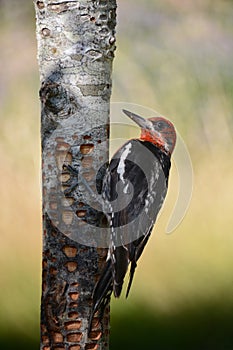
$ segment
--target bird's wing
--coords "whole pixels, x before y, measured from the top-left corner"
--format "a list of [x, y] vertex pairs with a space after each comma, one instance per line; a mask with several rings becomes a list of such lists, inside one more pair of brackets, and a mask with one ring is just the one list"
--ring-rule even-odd
[[131, 263], [131, 268], [129, 285], [127, 295], [131, 285], [137, 262], [147, 242], [159, 211], [161, 207], [165, 197], [167, 189], [167, 182], [161, 165], [157, 157], [141, 142], [137, 140], [130, 140], [115, 154], [110, 163], [103, 185], [104, 200], [109, 204], [109, 215], [111, 235], [110, 254], [112, 264], [113, 290], [116, 297], [120, 296], [125, 275], [127, 271], [129, 263]]
[[109, 223], [110, 239], [109, 252], [105, 268], [102, 273], [93, 293], [93, 307], [91, 321], [96, 310], [100, 310], [100, 314], [103, 313], [104, 309], [110, 298], [112, 291], [116, 297], [120, 296], [125, 275], [130, 264], [130, 277], [127, 292], [127, 296], [131, 286], [138, 260], [142, 253], [149, 238], [158, 213], [161, 207], [165, 197], [167, 189], [167, 183], [170, 166], [170, 159], [164, 158], [162, 154], [148, 143], [137, 140], [130, 140], [114, 155], [107, 169], [103, 182], [101, 192], [106, 206], [104, 211]]

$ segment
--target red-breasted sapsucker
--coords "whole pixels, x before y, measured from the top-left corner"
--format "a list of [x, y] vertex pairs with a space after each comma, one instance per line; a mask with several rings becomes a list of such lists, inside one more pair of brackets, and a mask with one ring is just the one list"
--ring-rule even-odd
[[125, 276], [130, 264], [130, 270], [129, 281], [126, 296], [128, 296], [137, 264], [137, 262], [140, 257], [149, 238], [157, 217], [165, 198], [167, 190], [170, 167], [170, 159], [176, 143], [176, 133], [173, 124], [169, 121], [162, 117], [156, 117], [145, 119], [124, 109], [123, 112], [141, 128], [141, 134], [139, 139], [132, 139], [127, 142], [115, 153], [110, 162], [103, 180], [102, 191], [102, 197], [106, 205], [106, 214], [109, 223], [110, 235], [109, 251], [105, 267], [94, 289], [93, 296], [93, 308], [91, 319], [98, 309], [102, 313], [109, 300], [112, 292], [116, 298], [120, 296]]

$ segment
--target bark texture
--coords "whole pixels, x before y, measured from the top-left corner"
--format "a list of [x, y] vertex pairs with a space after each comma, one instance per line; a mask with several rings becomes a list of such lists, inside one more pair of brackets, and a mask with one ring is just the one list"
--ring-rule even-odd
[[[102, 219], [99, 204], [95, 202], [97, 210], [92, 210], [96, 189], [96, 175], [100, 166], [108, 160], [109, 106], [111, 90], [111, 73], [115, 47], [116, 0], [105, 0], [55, 1], [45, 0], [43, 1], [34, 1], [36, 11], [37, 27], [38, 55], [41, 85], [40, 93], [41, 103], [42, 174], [43, 200], [43, 268], [41, 314], [41, 349], [67, 349], [71, 350], [92, 349], [108, 349], [109, 333], [109, 306], [107, 308], [101, 325], [97, 314], [94, 318], [89, 338], [87, 332], [92, 303], [91, 297], [94, 286], [105, 261], [106, 251], [93, 233], [96, 233]], [[98, 175], [101, 182], [102, 171]]]

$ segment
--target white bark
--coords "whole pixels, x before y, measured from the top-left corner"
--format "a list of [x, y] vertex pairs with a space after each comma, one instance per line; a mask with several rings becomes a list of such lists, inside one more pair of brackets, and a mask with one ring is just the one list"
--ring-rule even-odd
[[93, 329], [88, 339], [87, 330], [91, 307], [91, 294], [99, 272], [103, 266], [105, 258], [105, 249], [95, 248], [96, 242], [89, 242], [91, 247], [85, 246], [87, 236], [80, 243], [81, 234], [75, 235], [86, 226], [86, 234], [90, 228], [79, 219], [89, 213], [85, 206], [88, 195], [87, 187], [82, 193], [65, 196], [64, 191], [70, 188], [73, 176], [64, 168], [64, 164], [74, 167], [78, 164], [79, 170], [88, 183], [89, 188], [95, 188], [95, 174], [101, 164], [108, 160], [108, 149], [107, 145], [109, 116], [109, 106], [111, 90], [111, 73], [115, 47], [115, 18], [116, 4], [115, 0], [85, 0], [53, 1], [49, 0], [39, 1], [34, 0], [36, 12], [37, 26], [38, 55], [41, 85], [40, 94], [42, 109], [41, 115], [42, 159], [43, 213], [44, 234], [43, 243], [43, 278], [41, 312], [41, 350], [56, 349], [108, 349], [109, 317], [108, 308], [102, 325], [93, 321]]

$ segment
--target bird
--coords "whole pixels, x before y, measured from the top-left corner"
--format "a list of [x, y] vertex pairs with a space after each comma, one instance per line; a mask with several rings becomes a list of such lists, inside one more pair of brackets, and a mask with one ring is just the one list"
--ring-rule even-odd
[[99, 279], [94, 288], [92, 298], [92, 309], [89, 328], [91, 330], [91, 325], [94, 315], [98, 310], [100, 321], [103, 316], [106, 306], [109, 302], [112, 294], [118, 299], [121, 295], [124, 279], [129, 269], [129, 279], [126, 294], [128, 298], [138, 261], [141, 256], [150, 236], [159, 212], [163, 204], [167, 192], [169, 175], [171, 164], [171, 156], [175, 147], [176, 141], [176, 133], [174, 125], [168, 120], [161, 116], [157, 117], [145, 118], [127, 110], [122, 112], [140, 127], [141, 131], [140, 137], [128, 140], [113, 156], [110, 161], [103, 179], [101, 195], [105, 204], [105, 211], [108, 222], [110, 235], [108, 251], [105, 267], [101, 273]]

